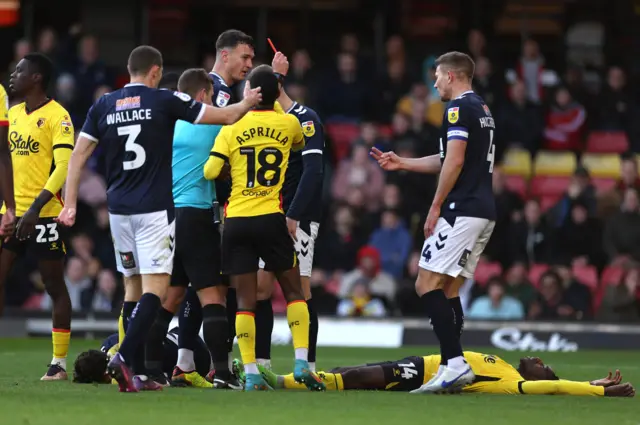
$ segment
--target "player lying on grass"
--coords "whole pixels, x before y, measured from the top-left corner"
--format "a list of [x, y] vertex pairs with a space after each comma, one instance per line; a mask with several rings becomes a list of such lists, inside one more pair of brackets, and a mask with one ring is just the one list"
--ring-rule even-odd
[[[74, 382], [81, 383], [111, 383], [111, 378], [107, 372], [107, 364], [109, 360], [117, 351], [119, 347], [118, 340], [118, 334], [113, 334], [106, 339], [102, 344], [100, 350], [89, 350], [82, 353], [77, 357], [74, 366]], [[178, 329], [177, 327], [170, 330], [164, 339], [162, 361], [162, 370], [167, 376], [171, 376], [172, 371], [178, 359]], [[210, 354], [206, 344], [199, 336], [193, 354], [195, 365], [195, 369], [200, 375], [205, 376], [211, 381], [213, 377], [213, 367]], [[233, 367], [235, 374], [237, 367], [235, 361]], [[136, 382], [144, 379], [137, 376]]]
[[[613, 377], [611, 373], [605, 378], [588, 382], [571, 381], [559, 379], [552, 369], [536, 357], [526, 357], [521, 359], [519, 365], [515, 368], [497, 356], [465, 351], [464, 356], [476, 376], [473, 383], [464, 387], [462, 392], [479, 393], [508, 394], [584, 395], [616, 397], [634, 397], [635, 388], [629, 383], [621, 383], [622, 378], [618, 369]], [[337, 367], [328, 372], [318, 372], [319, 377], [324, 381], [327, 390], [372, 390], [411, 391], [418, 388], [430, 379], [437, 371], [440, 364], [440, 354], [421, 357], [412, 356], [396, 361], [389, 361], [350, 367]], [[276, 389], [305, 389], [305, 386], [295, 382], [292, 375], [277, 375], [264, 367], [260, 367], [261, 373], [270, 386]]]

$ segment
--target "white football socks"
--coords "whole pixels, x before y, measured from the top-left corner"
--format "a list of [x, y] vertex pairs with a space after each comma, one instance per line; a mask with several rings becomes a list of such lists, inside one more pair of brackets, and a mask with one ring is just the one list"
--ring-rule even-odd
[[178, 351], [178, 358], [176, 366], [185, 372], [191, 372], [195, 370], [194, 354], [192, 350], [181, 348]]

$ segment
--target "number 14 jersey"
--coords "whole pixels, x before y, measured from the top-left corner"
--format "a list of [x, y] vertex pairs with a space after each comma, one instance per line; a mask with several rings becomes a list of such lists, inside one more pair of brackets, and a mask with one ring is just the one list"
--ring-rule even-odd
[[232, 190], [225, 212], [225, 217], [249, 217], [277, 213], [283, 213], [281, 192], [291, 149], [298, 150], [304, 148], [304, 139], [301, 126], [297, 118], [292, 115], [270, 111], [251, 111], [235, 124], [223, 127], [216, 139], [210, 155], [228, 161], [231, 167]]

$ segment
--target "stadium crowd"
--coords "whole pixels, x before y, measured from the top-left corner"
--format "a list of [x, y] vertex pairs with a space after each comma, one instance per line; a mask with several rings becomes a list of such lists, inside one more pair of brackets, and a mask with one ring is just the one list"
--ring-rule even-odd
[[[475, 90], [487, 101], [497, 122], [496, 143], [502, 166], [494, 168], [493, 181], [499, 215], [493, 236], [475, 278], [465, 283], [463, 301], [468, 318], [497, 319], [639, 321], [640, 313], [640, 215], [637, 129], [640, 101], [628, 84], [625, 69], [615, 65], [593, 72], [576, 63], [561, 69], [547, 69], [541, 47], [532, 39], [523, 41], [521, 57], [496, 61], [482, 32], [473, 29], [461, 50], [471, 53], [476, 62]], [[374, 60], [360, 46], [360, 40], [354, 34], [344, 34], [332, 67], [317, 66], [305, 49], [293, 53], [286, 87], [290, 96], [316, 109], [325, 123], [332, 158], [326, 165], [324, 222], [320, 229], [312, 278], [313, 295], [319, 313], [347, 316], [411, 316], [424, 314], [414, 290], [422, 241], [425, 215], [436, 188], [435, 176], [381, 170], [368, 154], [371, 147], [398, 152], [400, 156], [415, 157], [437, 153], [444, 107], [433, 87], [435, 51], [425, 59], [409, 53], [401, 36], [391, 36], [386, 43], [386, 67], [376, 76]], [[79, 220], [69, 236], [66, 280], [74, 311], [119, 312], [123, 294], [110, 235], [103, 165], [98, 147], [89, 167], [84, 170], [80, 188]], [[45, 28], [34, 43], [21, 39], [14, 44], [16, 60], [31, 51], [45, 52], [57, 66], [53, 96], [68, 110], [78, 130], [89, 107], [101, 95], [123, 85], [122, 70], [111, 69], [100, 58], [99, 41], [75, 25], [64, 35]], [[9, 306], [37, 309], [51, 308], [32, 259], [27, 259], [12, 270], [5, 299]], [[273, 310], [283, 313], [286, 302], [276, 285]], [[210, 56], [204, 56], [203, 67], [210, 69]], [[15, 61], [4, 69], [13, 70]]]

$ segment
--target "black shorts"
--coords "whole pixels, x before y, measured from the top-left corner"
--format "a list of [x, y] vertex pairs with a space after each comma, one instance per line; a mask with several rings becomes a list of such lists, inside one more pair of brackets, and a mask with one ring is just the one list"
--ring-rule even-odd
[[172, 275], [171, 280], [171, 286], [187, 287], [190, 283], [196, 291], [221, 284], [221, 265], [220, 236], [218, 224], [214, 223], [213, 209], [203, 209], [187, 207], [175, 208], [176, 229], [175, 227], [176, 242]]
[[383, 368], [386, 386], [385, 390], [392, 391], [402, 391], [406, 392], [414, 390], [423, 385], [424, 381], [424, 357], [410, 356], [400, 360], [369, 364], [366, 366], [379, 366]]
[[224, 273], [230, 275], [244, 274], [258, 271], [260, 257], [265, 261], [265, 271], [279, 272], [289, 270], [298, 264], [293, 240], [288, 233], [285, 216], [279, 213], [251, 217], [234, 217], [225, 219], [224, 230], [222, 240], [222, 258]]
[[[28, 250], [39, 260], [56, 260], [63, 259], [66, 254], [66, 248], [65, 244], [66, 234], [66, 229], [54, 221], [54, 218], [40, 218], [36, 224], [34, 232], [30, 238], [22, 241], [18, 240], [15, 236], [10, 238], [7, 242], [1, 242], [1, 247], [22, 257]], [[20, 217], [16, 217], [16, 223], [20, 221]]]

